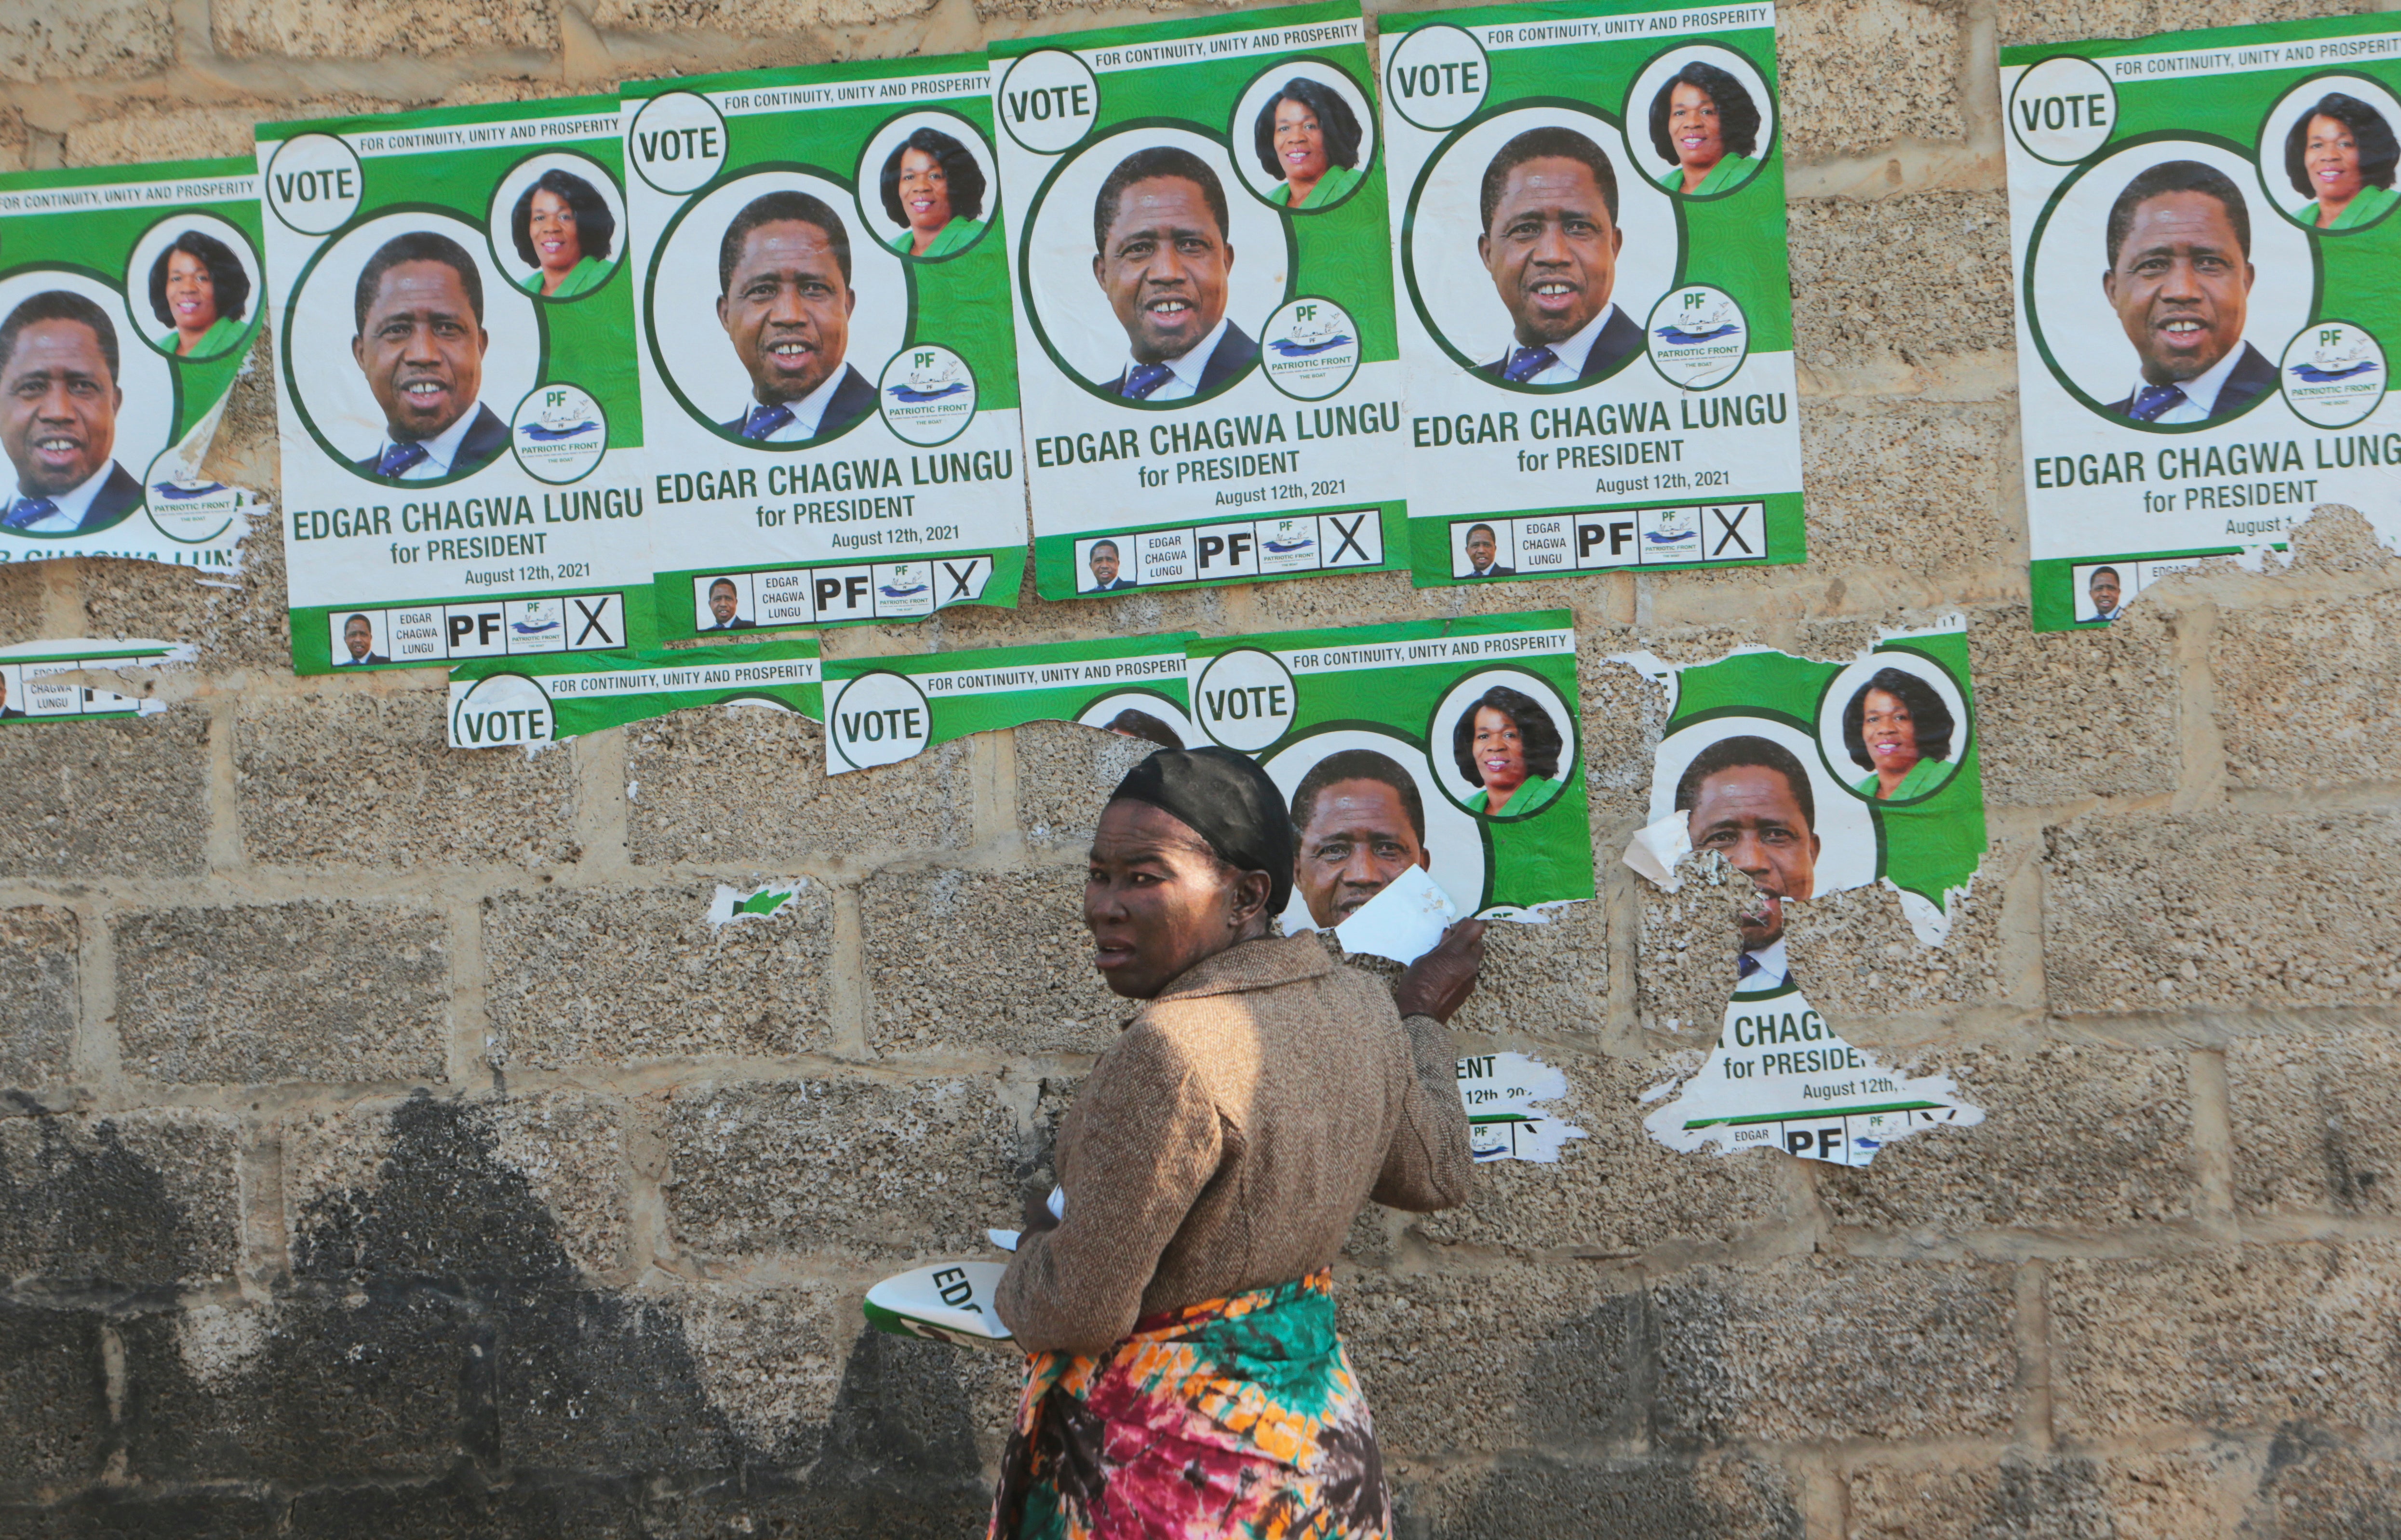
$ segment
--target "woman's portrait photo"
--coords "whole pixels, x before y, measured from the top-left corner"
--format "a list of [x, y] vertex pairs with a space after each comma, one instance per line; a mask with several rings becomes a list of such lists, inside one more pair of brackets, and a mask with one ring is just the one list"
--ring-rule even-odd
[[1365, 174], [1361, 121], [1349, 103], [1324, 83], [1297, 75], [1289, 77], [1260, 109], [1254, 122], [1253, 147], [1258, 163], [1277, 183], [1269, 200], [1297, 211], [1313, 212], [1341, 201]]
[[1456, 720], [1450, 736], [1453, 763], [1461, 778], [1477, 789], [1462, 801], [1468, 811], [1488, 817], [1522, 817], [1546, 806], [1560, 791], [1567, 742], [1558, 722], [1558, 708], [1508, 684], [1493, 684], [1484, 690]]
[[171, 216], [146, 233], [131, 252], [125, 291], [138, 315], [143, 296], [158, 328], [144, 325], [140, 332], [153, 349], [171, 357], [197, 360], [221, 356], [248, 340], [264, 299], [257, 258], [244, 234], [225, 221], [206, 214]]
[[2324, 91], [2295, 118], [2283, 139], [2284, 179], [2306, 202], [2291, 214], [2298, 223], [2336, 233], [2359, 228], [2380, 220], [2401, 198], [2394, 190], [2396, 164], [2401, 164], [2401, 144], [2384, 113], [2366, 100], [2340, 90]]
[[878, 184], [885, 213], [905, 228], [887, 242], [900, 255], [926, 258], [947, 257], [971, 245], [983, 233], [987, 181], [982, 170], [960, 141], [932, 127], [920, 127], [885, 158]]
[[563, 301], [578, 298], [601, 287], [622, 261], [626, 220], [621, 189], [598, 163], [576, 153], [552, 152], [533, 156], [511, 168], [495, 188], [489, 212], [488, 239], [492, 259], [515, 289], [537, 299]]
[[1932, 687], [1915, 676], [1898, 668], [1885, 667], [1853, 694], [1844, 711], [1844, 742], [1853, 763], [1870, 773], [1853, 784], [1852, 791], [1873, 801], [1909, 801], [1937, 790], [1954, 770], [1951, 756], [1956, 725], [1951, 712]]
[[1773, 142], [1773, 103], [1767, 83], [1749, 59], [1715, 45], [1676, 48], [1652, 62], [1634, 79], [1625, 105], [1625, 136], [1627, 148], [1646, 178], [1668, 194], [1685, 198], [1711, 198], [1745, 186], [1757, 172]]

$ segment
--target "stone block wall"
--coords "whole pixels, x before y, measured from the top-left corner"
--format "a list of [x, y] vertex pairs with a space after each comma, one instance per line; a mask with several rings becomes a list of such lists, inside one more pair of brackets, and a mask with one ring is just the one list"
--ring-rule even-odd
[[[2283, 571], [2199, 572], [2152, 589], [2106, 635], [2028, 632], [1995, 48], [2003, 43], [2312, 15], [2331, 0], [1787, 0], [1779, 21], [1813, 560], [1804, 568], [1419, 591], [1386, 574], [995, 612], [826, 637], [834, 655], [970, 647], [1176, 626], [1228, 632], [1571, 604], [1578, 614], [1600, 900], [1545, 930], [1504, 930], [1461, 1047], [1530, 1052], [1566, 1068], [1581, 1140], [1554, 1166], [1505, 1165], [1457, 1213], [1362, 1216], [1341, 1269], [1342, 1316], [1379, 1418], [1405, 1536], [2150, 1537], [2300, 1540], [2401, 1533], [2400, 734], [2392, 706], [2401, 571], [2352, 513], [2321, 512]], [[194, 641], [199, 663], [147, 677], [165, 716], [0, 735], [0, 1535], [974, 1535], [1014, 1389], [1009, 1360], [864, 1332], [860, 1293], [904, 1264], [970, 1253], [1047, 1175], [1050, 1131], [1119, 1013], [1081, 962], [1074, 860], [1116, 749], [1057, 726], [987, 736], [829, 786], [816, 727], [755, 712], [686, 713], [527, 758], [442, 748], [439, 672], [299, 681], [287, 668], [280, 543], [266, 520], [231, 584], [130, 562], [57, 562], [0, 571], [0, 638], [149, 635]], [[1797, 946], [1855, 1041], [1955, 1073], [1986, 1123], [1898, 1145], [1868, 1170], [1671, 1155], [1640, 1135], [1639, 1094], [1702, 1035], [1663, 1029], [1690, 989], [1614, 854], [1638, 822], [1660, 706], [1610, 652], [1698, 659], [1749, 641], [1827, 656], [1954, 612], [1970, 625], [1995, 846], [1951, 948], [1927, 956], [1874, 893], [1814, 905]], [[638, 76], [953, 48], [1176, 7], [997, 0], [16, 0], [0, 7], [0, 165], [42, 168], [247, 150], [257, 119], [563, 94]], [[274, 496], [270, 337], [235, 396], [220, 462]], [[702, 917], [714, 887], [799, 878], [801, 896], [775, 917], [713, 930]]]

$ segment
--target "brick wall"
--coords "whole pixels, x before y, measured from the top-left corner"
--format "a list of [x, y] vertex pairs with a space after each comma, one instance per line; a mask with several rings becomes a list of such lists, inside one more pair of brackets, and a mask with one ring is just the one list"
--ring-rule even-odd
[[[1804, 568], [1414, 592], [1397, 576], [1330, 578], [831, 633], [830, 654], [973, 647], [1148, 627], [1234, 631], [1572, 604], [1579, 614], [1601, 899], [1549, 929], [1503, 928], [1461, 1046], [1523, 1049], [1566, 1067], [1586, 1139], [1554, 1167], [1504, 1166], [1461, 1212], [1359, 1220], [1340, 1292], [1411, 1536], [2348, 1537], [2401, 1533], [2401, 572], [2353, 514], [2322, 514], [2285, 571], [2180, 578], [2105, 635], [2028, 632], [1995, 54], [1998, 44], [2312, 14], [2325, 2], [1787, 0], [1781, 33], [1813, 559]], [[200, 663], [156, 677], [164, 717], [1, 735], [0, 1536], [972, 1534], [1012, 1388], [1006, 1361], [862, 1332], [860, 1291], [910, 1260], [968, 1252], [1042, 1173], [1049, 1130], [1118, 1017], [1080, 960], [1072, 861], [1116, 747], [1050, 725], [982, 737], [829, 788], [815, 726], [757, 713], [684, 714], [528, 759], [443, 749], [439, 673], [294, 679], [272, 522], [233, 587], [130, 562], [60, 562], [0, 572], [0, 640], [122, 634], [191, 639]], [[1610, 652], [1698, 658], [1747, 640], [1830, 656], [1953, 606], [1970, 618], [1995, 847], [1949, 951], [1924, 955], [1874, 893], [1816, 905], [1794, 943], [1854, 1040], [1953, 1069], [1987, 1122], [1897, 1146], [1868, 1170], [1671, 1155], [1641, 1137], [1634, 1097], [1683, 1039], [1642, 1030], [1679, 983], [1643, 961], [1660, 903], [1612, 860], [1639, 818], [1659, 711]], [[254, 119], [566, 93], [635, 76], [932, 49], [1148, 13], [1029, 0], [0, 0], [0, 163], [39, 167], [247, 152]], [[226, 464], [274, 495], [267, 341], [233, 406]], [[809, 887], [783, 915], [713, 933], [700, 917], [715, 885], [803, 875]]]

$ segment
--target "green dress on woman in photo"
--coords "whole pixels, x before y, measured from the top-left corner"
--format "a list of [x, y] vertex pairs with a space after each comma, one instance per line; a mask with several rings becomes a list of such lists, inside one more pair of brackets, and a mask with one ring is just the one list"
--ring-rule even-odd
[[[2386, 187], [2363, 186], [2361, 190], [2331, 223], [2322, 227], [2330, 230], [2347, 230], [2363, 227], [2375, 221], [2401, 199], [2401, 190]], [[2298, 212], [2296, 217], [2308, 226], [2317, 227], [2321, 204], [2313, 200]]]
[[581, 258], [549, 295], [542, 296], [543, 270], [538, 268], [522, 282], [522, 288], [538, 296], [560, 299], [578, 296], [597, 286], [609, 272], [609, 265], [600, 259], [587, 255]]
[[1343, 199], [1359, 184], [1365, 170], [1355, 167], [1332, 167], [1311, 188], [1307, 196], [1297, 203], [1291, 201], [1291, 187], [1288, 182], [1278, 186], [1269, 196], [1270, 202], [1301, 210], [1312, 211], [1328, 207]]
[[[239, 318], [220, 316], [203, 334], [189, 352], [180, 355], [188, 358], [214, 356], [233, 347], [247, 329], [247, 323]], [[158, 339], [157, 346], [163, 352], [174, 355], [181, 338], [181, 332], [171, 330]]]
[[[1703, 197], [1727, 191], [1742, 184], [1757, 167], [1757, 160], [1753, 158], [1727, 155], [1714, 164], [1699, 185], [1685, 196]], [[1671, 167], [1657, 179], [1660, 186], [1672, 193], [1681, 192], [1684, 172], [1681, 165]]]
[[[1558, 791], [1560, 782], [1539, 776], [1530, 776], [1510, 797], [1502, 809], [1492, 816], [1513, 818], [1537, 810], [1547, 804]], [[1467, 810], [1479, 814], [1487, 813], [1489, 792], [1480, 789], [1467, 800]]]
[[1853, 791], [1870, 800], [1907, 801], [1926, 794], [1938, 788], [1954, 768], [1947, 760], [1922, 757], [1912, 765], [1888, 799], [1878, 798], [1879, 777], [1873, 772], [1853, 785]]
[[[985, 222], [954, 216], [938, 232], [925, 253], [915, 254], [928, 259], [950, 255], [972, 244], [985, 229]], [[890, 249], [902, 255], [911, 255], [915, 236], [913, 229], [903, 228], [889, 243]]]

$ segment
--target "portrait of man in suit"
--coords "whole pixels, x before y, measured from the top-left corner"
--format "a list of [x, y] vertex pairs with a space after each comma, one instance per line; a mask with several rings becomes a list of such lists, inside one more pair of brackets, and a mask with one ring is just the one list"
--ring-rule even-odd
[[723, 631], [755, 628], [755, 622], [738, 617], [738, 593], [736, 584], [730, 577], [720, 577], [712, 582], [707, 591], [707, 604], [715, 624], [703, 629]]
[[349, 655], [345, 658], [336, 660], [336, 667], [350, 667], [389, 664], [389, 657], [375, 652], [373, 627], [368, 616], [363, 613], [354, 613], [345, 621], [343, 631], [344, 647]]
[[1124, 400], [1161, 403], [1191, 399], [1229, 386], [1258, 362], [1260, 346], [1225, 315], [1235, 251], [1228, 238], [1229, 209], [1221, 180], [1199, 156], [1179, 147], [1159, 144], [1137, 151], [1117, 166], [1104, 181], [1095, 199], [1093, 275], [1128, 338], [1128, 360], [1108, 389]]
[[118, 334], [99, 304], [70, 291], [50, 289], [24, 298], [0, 323], [0, 444], [15, 470], [16, 490], [0, 516], [0, 529], [33, 535], [86, 535], [120, 523], [144, 504], [142, 484], [116, 461], [117, 417], [123, 404]]
[[1463, 547], [1471, 568], [1470, 576], [1478, 578], [1515, 575], [1515, 567], [1497, 564], [1498, 545], [1497, 533], [1491, 525], [1479, 523], [1471, 527], [1466, 533]]
[[11, 704], [9, 698], [9, 670], [0, 668], [0, 719], [22, 718], [25, 714], [22, 708]]
[[1318, 928], [1331, 928], [1348, 918], [1411, 866], [1431, 869], [1422, 795], [1414, 779], [1392, 758], [1369, 749], [1338, 750], [1310, 768], [1293, 793], [1290, 807], [1296, 836], [1295, 887]]
[[750, 381], [750, 402], [742, 415], [719, 426], [754, 443], [787, 445], [830, 437], [850, 428], [875, 409], [875, 388], [845, 360], [851, 319], [857, 305], [851, 244], [846, 227], [833, 209], [817, 198], [796, 189], [766, 193], [746, 205], [728, 225], [720, 244], [717, 313]]
[[1766, 737], [1746, 735], [1723, 737], [1696, 755], [1677, 781], [1673, 806], [1689, 814], [1689, 836], [1694, 849], [1718, 852], [1729, 864], [1751, 878], [1757, 893], [1738, 919], [1737, 981], [1741, 988], [1754, 990], [1782, 985], [1789, 972], [1784, 943], [1786, 901], [1806, 901], [1814, 896], [1815, 866], [1823, 846], [1815, 829], [1816, 801], [1808, 776], [1796, 755]]
[[2195, 160], [2172, 160], [2146, 169], [2132, 179], [2112, 204], [2106, 222], [2107, 269], [2103, 276], [2104, 290], [2139, 359], [2138, 377], [2128, 393], [2107, 410], [2134, 421], [2174, 425], [2219, 420], [2236, 415], [2277, 385], [2275, 364], [2243, 338], [2249, 295], [2257, 275], [2251, 258], [2252, 233], [2246, 199], [2234, 181], [2217, 169]]
[[1571, 129], [1544, 126], [1509, 139], [1487, 167], [1480, 186], [1477, 252], [1514, 325], [1508, 350], [1476, 373], [1505, 384], [1571, 385], [1606, 376], [1643, 348], [1643, 330], [1612, 301], [1618, 260], [1624, 243], [1617, 177], [1609, 158], [1592, 139]]
[[505, 421], [478, 400], [488, 345], [481, 274], [464, 247], [433, 231], [410, 231], [379, 247], [361, 270], [354, 296], [353, 356], [386, 419], [386, 435], [377, 452], [353, 463], [353, 470], [388, 481], [425, 481], [470, 474], [488, 464], [508, 447]]
[[2092, 621], [2097, 623], [2111, 623], [2122, 616], [2121, 580], [2118, 569], [2105, 565], [2094, 569], [2088, 577], [2088, 593], [2093, 611]]
[[1091, 584], [1084, 591], [1101, 593], [1131, 590], [1137, 586], [1132, 581], [1120, 576], [1120, 556], [1117, 543], [1109, 539], [1093, 543], [1088, 554], [1088, 565], [1091, 577]]

